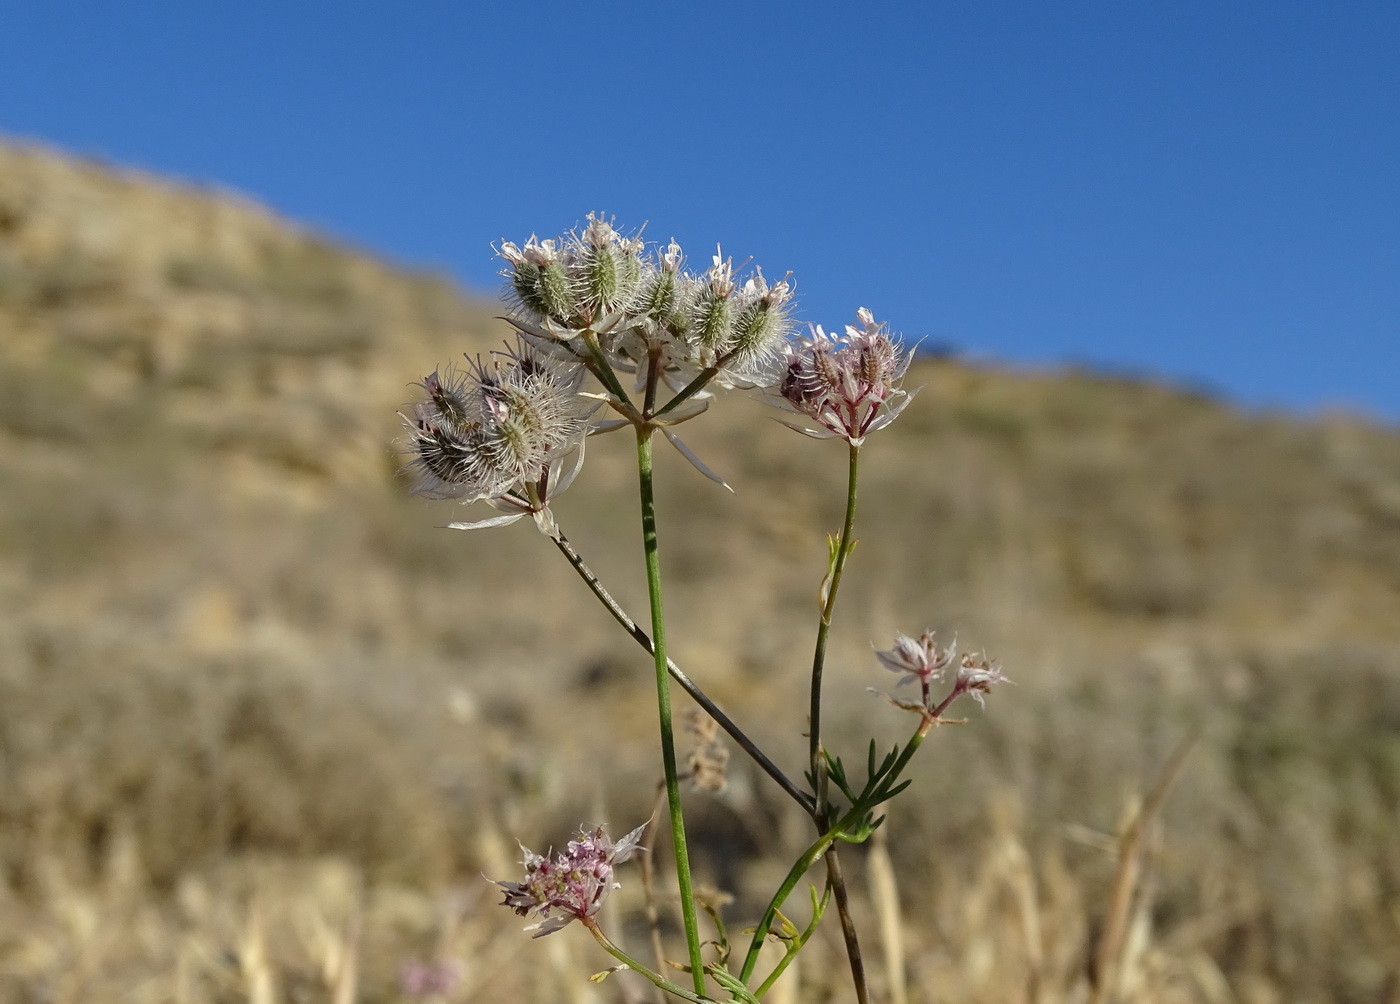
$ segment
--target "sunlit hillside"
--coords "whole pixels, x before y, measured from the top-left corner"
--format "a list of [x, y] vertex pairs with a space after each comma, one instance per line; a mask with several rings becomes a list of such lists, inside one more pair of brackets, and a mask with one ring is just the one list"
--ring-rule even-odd
[[[11, 144], [0, 151], [0, 1000], [27, 1001], [650, 1001], [627, 974], [588, 984], [610, 961], [575, 927], [534, 944], [481, 877], [516, 874], [517, 845], [560, 845], [581, 821], [627, 830], [649, 816], [658, 773], [649, 662], [529, 523], [467, 534], [439, 528], [467, 512], [405, 495], [394, 450], [400, 408], [426, 373], [510, 336], [495, 304], [294, 225], [239, 197]], [[1400, 1002], [1400, 433], [1353, 418], [1248, 414], [1202, 394], [1084, 372], [1018, 372], [929, 357], [909, 373], [919, 397], [866, 451], [857, 549], [838, 612], [828, 684], [834, 741], [859, 757], [870, 735], [891, 743], [910, 723], [866, 688], [893, 685], [870, 648], [931, 626], [998, 657], [1016, 683], [924, 745], [912, 792], [892, 809], [887, 844], [847, 851], [880, 1000], [896, 1002]], [[805, 680], [826, 543], [844, 504], [845, 451], [785, 430], [761, 403], [735, 395], [680, 431], [735, 493], [708, 482], [669, 449], [661, 453], [661, 539], [676, 660], [796, 776], [803, 760]], [[805, 822], [736, 751], [726, 793], [688, 795], [700, 878], [736, 895], [731, 923], [753, 924], [768, 890], [809, 839]], [[631, 449], [602, 436], [556, 512], [565, 531], [629, 610], [645, 610]], [[1181, 741], [1201, 732], [1144, 838], [1141, 875], [1121, 916], [1111, 895], [1122, 831]], [[772, 1001], [846, 1001], [844, 958], [835, 933], [814, 946]], [[1127, 923], [1110, 994], [1094, 999], [1104, 930]], [[624, 871], [617, 928], [643, 943], [639, 891]], [[442, 993], [414, 993], [413, 972], [441, 975]]]

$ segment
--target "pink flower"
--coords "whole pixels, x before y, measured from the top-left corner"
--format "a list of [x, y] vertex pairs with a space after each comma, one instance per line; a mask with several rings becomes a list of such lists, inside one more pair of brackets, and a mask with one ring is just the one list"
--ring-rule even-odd
[[[946, 649], [939, 649], [933, 631], [926, 631], [917, 639], [899, 634], [890, 650], [875, 652], [877, 658], [888, 670], [903, 674], [900, 685], [918, 680], [921, 686], [921, 702], [916, 704], [885, 698], [905, 710], [920, 712], [936, 721], [958, 697], [967, 694], [984, 707], [984, 697], [996, 684], [1011, 683], [999, 666], [982, 653], [966, 654], [957, 662], [956, 641]], [[940, 701], [934, 701], [932, 685], [944, 678], [945, 671], [956, 662], [957, 666], [950, 691]]]
[[828, 335], [820, 326], [813, 327], [809, 336], [788, 347], [786, 367], [778, 385], [774, 403], [808, 419], [818, 427], [814, 428], [804, 423], [786, 422], [791, 428], [815, 438], [841, 438], [858, 447], [866, 435], [890, 424], [914, 396], [895, 386], [906, 370], [914, 354], [888, 335], [883, 324], [876, 323], [870, 311], [862, 307], [857, 314], [858, 326], [848, 325], [843, 336]]
[[931, 684], [941, 678], [943, 672], [956, 658], [956, 641], [946, 649], [939, 649], [933, 631], [926, 631], [917, 640], [901, 634], [897, 636], [892, 649], [875, 653], [878, 660], [889, 670], [904, 674], [897, 685], [901, 685], [918, 680], [921, 684], [925, 703], [927, 706]]
[[645, 823], [616, 842], [611, 841], [602, 828], [580, 832], [578, 839], [569, 842], [565, 851], [551, 860], [522, 846], [526, 875], [523, 882], [496, 881], [506, 892], [502, 905], [510, 906], [522, 917], [534, 913], [541, 920], [525, 929], [534, 931], [534, 937], [540, 937], [561, 929], [574, 920], [583, 920], [596, 916], [609, 890], [618, 886], [612, 882], [613, 866], [626, 860], [638, 850]]
[[963, 657], [959, 665], [955, 685], [955, 693], [968, 693], [981, 705], [985, 707], [984, 695], [990, 692], [993, 686], [1002, 683], [1011, 683], [998, 664], [992, 662], [983, 654], [968, 654]]

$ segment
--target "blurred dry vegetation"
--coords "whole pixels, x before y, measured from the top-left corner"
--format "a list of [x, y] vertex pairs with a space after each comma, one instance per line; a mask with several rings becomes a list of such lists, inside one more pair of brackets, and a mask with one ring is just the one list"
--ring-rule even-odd
[[[247, 200], [6, 144], [0, 165], [0, 999], [30, 1002], [398, 1001], [406, 964], [452, 968], [440, 1001], [650, 1000], [625, 974], [595, 986], [582, 978], [609, 962], [577, 927], [533, 944], [480, 877], [516, 874], [514, 836], [542, 850], [583, 821], [626, 830], [648, 815], [657, 776], [648, 666], [529, 524], [469, 535], [437, 529], [462, 511], [404, 497], [390, 445], [413, 379], [507, 335], [494, 306], [291, 225]], [[1400, 1002], [1400, 434], [1354, 418], [1248, 415], [1201, 394], [1082, 372], [1011, 373], [947, 359], [920, 361], [908, 381], [925, 387], [902, 419], [868, 444], [857, 556], [845, 586], [827, 684], [836, 743], [859, 759], [869, 734], [891, 743], [911, 724], [865, 689], [893, 684], [869, 655], [869, 643], [932, 626], [999, 657], [1017, 683], [926, 744], [881, 845], [847, 851], [881, 1001]], [[826, 534], [840, 518], [845, 451], [794, 436], [747, 399], [733, 399], [688, 427], [687, 441], [736, 487], [730, 496], [663, 452], [662, 544], [677, 661], [796, 773], [801, 765], [804, 675]], [[726, 794], [689, 796], [700, 877], [740, 896], [728, 912], [741, 928], [809, 835], [777, 792], [736, 757]], [[557, 515], [628, 608], [644, 608], [628, 446], [604, 437]], [[1161, 812], [1144, 822], [1130, 904], [1112, 906], [1126, 829], [1178, 742], [1202, 730]], [[773, 1000], [847, 1000], [839, 938], [822, 936]], [[635, 874], [627, 869], [612, 925], [640, 948]], [[1109, 980], [1099, 949], [1120, 926]]]

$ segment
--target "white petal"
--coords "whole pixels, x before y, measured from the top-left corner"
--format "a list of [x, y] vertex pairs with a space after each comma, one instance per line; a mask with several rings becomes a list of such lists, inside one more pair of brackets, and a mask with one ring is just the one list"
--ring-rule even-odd
[[666, 413], [657, 420], [658, 424], [675, 425], [695, 417], [707, 411], [710, 404], [710, 399], [693, 396]]
[[793, 430], [815, 439], [826, 439], [845, 438], [825, 429], [811, 429], [788, 420], [774, 416], [774, 420], [784, 425]]
[[631, 425], [630, 421], [624, 419], [622, 420], [607, 420], [595, 423], [593, 427], [589, 430], [589, 435], [596, 435], [609, 433]]
[[447, 528], [462, 530], [469, 530], [508, 525], [522, 519], [525, 513], [499, 516], [476, 522], [456, 522], [448, 524]]
[[614, 851], [613, 862], [620, 863], [627, 860], [640, 850], [640, 840], [649, 822], [643, 824], [627, 834], [614, 844]]
[[551, 465], [551, 496], [556, 496], [564, 491], [572, 484], [583, 464], [584, 458], [584, 444], [582, 440], [574, 454], [575, 461], [571, 468], [561, 475], [559, 471], [562, 467], [562, 461]]
[[713, 481], [732, 492], [734, 491], [725, 481], [711, 470], [673, 433], [663, 427], [661, 431], [678, 451], [701, 473]]

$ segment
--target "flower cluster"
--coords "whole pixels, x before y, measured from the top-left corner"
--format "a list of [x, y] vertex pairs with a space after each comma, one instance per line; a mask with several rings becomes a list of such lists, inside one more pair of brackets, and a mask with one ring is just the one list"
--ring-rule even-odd
[[463, 528], [509, 523], [531, 513], [545, 530], [551, 529], [547, 502], [570, 484], [582, 460], [582, 443], [597, 402], [578, 393], [585, 375], [582, 367], [545, 356], [520, 338], [514, 346], [492, 354], [488, 361], [472, 359], [466, 372], [432, 373], [421, 383], [429, 398], [402, 416], [408, 428], [407, 451], [413, 458], [409, 466], [415, 477], [413, 492], [435, 498], [452, 498], [467, 503], [483, 500], [509, 514], [475, 524], [453, 524]]
[[[559, 537], [549, 502], [571, 484], [582, 465], [584, 437], [634, 425], [658, 429], [702, 474], [724, 484], [670, 429], [704, 412], [710, 404], [708, 381], [729, 388], [763, 388], [769, 402], [807, 421], [786, 423], [816, 438], [844, 438], [853, 445], [893, 421], [913, 395], [896, 386], [912, 357], [865, 308], [839, 338], [814, 327], [808, 337], [795, 338], [788, 318], [793, 292], [787, 277], [771, 284], [757, 267], [745, 278], [736, 277], [733, 261], [716, 253], [703, 273], [687, 272], [681, 248], [674, 240], [662, 248], [620, 233], [609, 219], [590, 213], [585, 226], [555, 239], [500, 242], [498, 253], [508, 264], [516, 343], [460, 370], [432, 373], [421, 382], [428, 398], [404, 415], [414, 493], [469, 503], [482, 500], [505, 515], [450, 526], [461, 530], [503, 525], [531, 516], [544, 533]], [[633, 372], [646, 397], [640, 406], [629, 399], [616, 376]], [[659, 406], [654, 393], [661, 382], [683, 395]], [[584, 393], [583, 383], [590, 371], [608, 393]], [[607, 400], [620, 417], [594, 421], [593, 414]]]
[[578, 839], [569, 842], [565, 851], [552, 860], [522, 847], [526, 874], [523, 882], [497, 881], [505, 891], [504, 903], [523, 917], [533, 912], [541, 920], [527, 928], [540, 937], [561, 929], [574, 920], [588, 920], [597, 914], [609, 890], [618, 886], [612, 880], [614, 866], [626, 860], [638, 851], [645, 823], [616, 842], [610, 840], [602, 827], [580, 832]]
[[579, 337], [591, 330], [612, 367], [627, 371], [641, 370], [655, 359], [666, 379], [676, 388], [705, 368], [716, 368], [722, 385], [753, 386], [772, 373], [789, 333], [788, 307], [793, 291], [787, 279], [770, 284], [758, 269], [742, 283], [735, 277], [734, 263], [717, 252], [709, 268], [698, 274], [686, 272], [681, 248], [673, 239], [665, 249], [649, 248], [638, 236], [624, 237], [603, 217], [591, 213], [583, 230], [545, 241], [533, 236], [523, 246], [503, 240], [497, 253], [510, 265], [505, 271], [516, 308], [512, 321], [524, 333], [565, 345], [579, 359], [587, 358]]
[[[984, 654], [970, 653], [957, 660], [956, 641], [947, 648], [939, 648], [933, 631], [926, 631], [917, 639], [901, 634], [897, 636], [891, 649], [875, 653], [878, 660], [889, 670], [903, 674], [898, 685], [918, 680], [922, 686], [922, 702], [912, 710], [922, 709], [936, 716], [948, 707], [956, 698], [966, 694], [984, 706], [984, 697], [996, 684], [1012, 682], [1003, 674], [1000, 666], [988, 659]], [[952, 690], [935, 706], [931, 690], [933, 684], [943, 679], [946, 670], [957, 662]]]
[[809, 334], [787, 348], [785, 368], [776, 388], [775, 403], [802, 416], [818, 427], [788, 421], [789, 426], [814, 438], [841, 438], [859, 447], [865, 436], [892, 423], [914, 395], [894, 386], [909, 366], [913, 353], [888, 334], [883, 324], [876, 323], [870, 311], [862, 307], [857, 313], [857, 325], [847, 325], [843, 336], [828, 335], [820, 326], [813, 327]]

